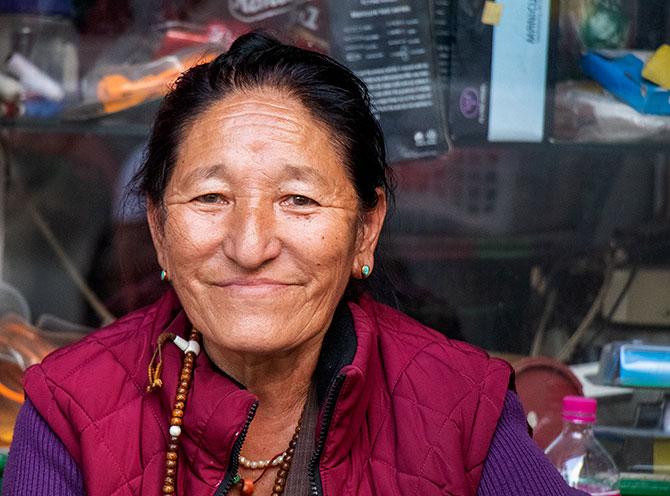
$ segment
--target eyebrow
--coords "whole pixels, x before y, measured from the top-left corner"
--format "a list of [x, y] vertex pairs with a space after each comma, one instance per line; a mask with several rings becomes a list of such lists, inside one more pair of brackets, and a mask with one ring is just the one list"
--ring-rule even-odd
[[279, 179], [285, 179], [310, 180], [315, 181], [323, 185], [328, 185], [328, 180], [321, 172], [314, 168], [310, 167], [304, 167], [292, 165], [285, 165]]
[[[303, 180], [309, 180], [317, 182], [323, 185], [327, 185], [328, 181], [326, 176], [316, 169], [311, 167], [299, 166], [288, 164], [283, 166], [278, 178], [279, 181], [292, 180], [292, 179]], [[188, 182], [194, 182], [200, 180], [224, 176], [227, 168], [224, 164], [219, 163], [200, 167], [192, 171], [188, 178]]]
[[225, 166], [222, 164], [214, 164], [207, 166], [202, 166], [195, 169], [189, 176], [188, 181], [194, 181], [200, 179], [207, 179], [218, 176], [222, 175], [225, 170]]

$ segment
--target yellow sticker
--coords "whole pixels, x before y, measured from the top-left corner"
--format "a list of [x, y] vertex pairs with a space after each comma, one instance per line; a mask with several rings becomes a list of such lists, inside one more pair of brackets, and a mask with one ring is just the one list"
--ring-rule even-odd
[[653, 445], [653, 464], [655, 473], [666, 473], [670, 472], [670, 440], [664, 439], [655, 439]]
[[503, 8], [503, 4], [498, 2], [490, 1], [486, 1], [484, 7], [482, 14], [481, 22], [484, 24], [494, 26], [499, 24], [501, 17]]

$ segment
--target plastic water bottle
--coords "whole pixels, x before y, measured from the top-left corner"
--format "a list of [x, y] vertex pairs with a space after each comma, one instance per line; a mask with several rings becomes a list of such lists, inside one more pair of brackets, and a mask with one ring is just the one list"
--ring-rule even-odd
[[612, 458], [594, 436], [593, 426], [596, 419], [596, 410], [597, 404], [595, 399], [578, 396], [565, 396], [563, 400], [562, 416], [563, 420], [563, 428], [561, 433], [547, 448], [545, 452], [547, 456], [570, 486], [586, 492], [594, 496], [620, 496], [618, 487], [619, 472]]

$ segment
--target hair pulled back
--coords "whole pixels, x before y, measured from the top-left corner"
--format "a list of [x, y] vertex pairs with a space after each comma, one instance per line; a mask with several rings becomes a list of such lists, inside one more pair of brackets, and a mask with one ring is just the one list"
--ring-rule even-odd
[[383, 134], [373, 112], [368, 91], [364, 83], [347, 68], [328, 56], [282, 43], [267, 34], [255, 32], [240, 36], [228, 50], [209, 63], [198, 65], [184, 72], [161, 103], [154, 122], [143, 163], [134, 180], [137, 192], [155, 205], [162, 205], [163, 196], [175, 164], [180, 144], [192, 123], [210, 107], [233, 93], [272, 87], [285, 91], [303, 104], [315, 118], [327, 126], [347, 168], [362, 208], [366, 210], [374, 207], [378, 200], [376, 188], [381, 187], [387, 196], [393, 195], [390, 169], [387, 164]]

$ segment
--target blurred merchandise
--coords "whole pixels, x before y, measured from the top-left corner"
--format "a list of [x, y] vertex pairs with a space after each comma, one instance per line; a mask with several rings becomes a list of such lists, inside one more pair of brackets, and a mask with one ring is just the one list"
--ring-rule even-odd
[[218, 45], [222, 51], [228, 47], [240, 35], [249, 30], [243, 23], [233, 21], [224, 22], [212, 21], [206, 24], [199, 24], [171, 21], [155, 26], [154, 31], [160, 34], [160, 43], [154, 56], [160, 57], [178, 52], [189, 47], [197, 46]]
[[455, 149], [444, 157], [429, 163], [425, 161], [398, 164], [394, 171], [402, 184], [396, 194], [404, 209], [390, 223], [401, 222], [406, 232], [449, 232], [452, 236], [461, 233], [484, 235], [519, 234], [557, 231], [570, 228], [579, 203], [575, 192], [579, 187], [579, 170], [584, 165], [563, 160], [549, 161], [546, 156], [536, 152], [491, 147], [486, 149], [468, 148]]
[[39, 15], [45, 15], [71, 17], [73, 12], [72, 0], [0, 0], [0, 13], [15, 13]]
[[[23, 85], [27, 98], [32, 98], [30, 94], [56, 101], [65, 100], [70, 101], [78, 99], [79, 81], [78, 37], [72, 20], [62, 14], [68, 9], [69, 2], [38, 2], [40, 9], [20, 9], [16, 11], [26, 13], [12, 13], [7, 7], [7, 2], [0, 1], [0, 33], [0, 58], [5, 61], [3, 70], [14, 75]], [[34, 2], [25, 2], [35, 7]], [[47, 9], [50, 4], [53, 10]]]
[[582, 395], [582, 386], [579, 380], [564, 363], [549, 357], [538, 356], [522, 358], [514, 362], [515, 380], [516, 389], [527, 417], [527, 421], [533, 432], [533, 439], [538, 446], [544, 450], [560, 433], [562, 428], [561, 409], [562, 402], [564, 397], [574, 395]]
[[23, 373], [29, 366], [39, 363], [45, 356], [59, 347], [69, 344], [83, 337], [84, 333], [76, 332], [60, 332], [44, 331], [32, 326], [24, 319], [13, 313], [5, 313], [0, 318], [0, 446], [9, 446], [11, 440], [15, 419], [19, 409], [24, 400], [21, 380]]
[[20, 82], [13, 78], [0, 73], [0, 100], [5, 101], [9, 101], [11, 102], [25, 98], [25, 90], [23, 86]]
[[0, 452], [0, 494], [2, 493], [1, 489], [3, 478], [4, 468], [5, 468], [8, 457], [8, 453], [2, 452]]
[[645, 61], [635, 54], [629, 53], [620, 56], [608, 57], [609, 53], [588, 51], [582, 58], [582, 67], [585, 74], [595, 80], [617, 97], [642, 113], [662, 115], [670, 115], [670, 91], [664, 89], [653, 83], [647, 81], [642, 78], [642, 71]]
[[601, 312], [603, 317], [611, 324], [670, 328], [670, 267], [658, 266], [641, 266], [633, 265], [613, 270], [607, 290], [604, 296]]
[[[608, 0], [559, 0], [558, 31], [557, 41], [558, 61], [557, 77], [561, 79], [581, 77], [579, 62], [582, 53], [590, 49], [610, 48], [615, 49], [633, 47], [635, 40], [635, 32], [634, 23], [638, 9], [638, 1]], [[642, 0], [644, 4], [651, 0]]]
[[328, 21], [328, 43], [331, 55], [354, 71], [368, 86], [375, 109], [386, 138], [387, 156], [390, 162], [434, 156], [446, 150], [444, 120], [431, 25], [431, 12], [429, 0], [414, 1], [402, 0], [386, 5], [360, 0], [329, 0], [320, 3], [327, 7]]
[[29, 98], [37, 97], [55, 101], [62, 101], [65, 97], [65, 92], [62, 86], [19, 53], [12, 53], [5, 62], [5, 67], [8, 73], [16, 77], [26, 92], [26, 97]]
[[565, 35], [570, 36], [578, 46], [578, 50], [601, 48], [622, 48], [627, 46], [632, 42], [636, 2], [621, 0], [561, 0], [560, 5], [562, 22], [561, 29], [565, 31]]
[[557, 84], [555, 93], [554, 126], [552, 137], [556, 142], [601, 143], [614, 143], [642, 141], [665, 141], [670, 139], [670, 117], [648, 114], [642, 114], [616, 98], [593, 81], [577, 81], [569, 80]]
[[642, 76], [648, 80], [658, 85], [667, 90], [670, 89], [670, 45], [666, 44], [663, 44], [648, 58], [642, 71]]
[[532, 2], [517, 0], [505, 2], [501, 15], [492, 22], [482, 18], [486, 1], [459, 0], [454, 11], [453, 49], [450, 53], [451, 65], [447, 102], [449, 133], [455, 143], [477, 143], [489, 141], [504, 142], [542, 142], [545, 137], [545, 107], [549, 93], [547, 89], [547, 68], [551, 64], [549, 47], [551, 2], [547, 0]]
[[585, 491], [594, 496], [615, 496], [620, 494], [618, 488], [619, 472], [613, 460], [594, 435], [593, 426], [596, 420], [596, 400], [579, 396], [566, 396], [563, 400], [562, 416], [563, 420], [563, 428], [560, 434], [549, 446], [545, 452], [547, 456], [570, 486]]
[[[167, 92], [170, 86], [183, 71], [197, 64], [209, 62], [219, 53], [201, 49], [184, 50], [179, 53], [165, 56], [143, 63], [99, 67], [98, 71], [88, 74], [82, 82], [82, 92], [84, 100], [84, 105], [100, 103], [100, 115], [113, 113], [133, 107], [148, 101], [162, 98]], [[71, 112], [71, 118], [77, 114]]]
[[670, 475], [662, 474], [648, 474], [623, 472], [620, 476], [620, 492], [621, 496], [667, 496], [670, 492]]
[[[617, 341], [607, 344], [602, 350], [597, 374], [594, 378], [595, 383], [607, 385], [652, 388], [670, 388], [670, 347], [656, 344], [649, 344], [635, 340], [633, 341]], [[668, 425], [663, 427], [670, 431], [670, 418], [668, 418]]]

